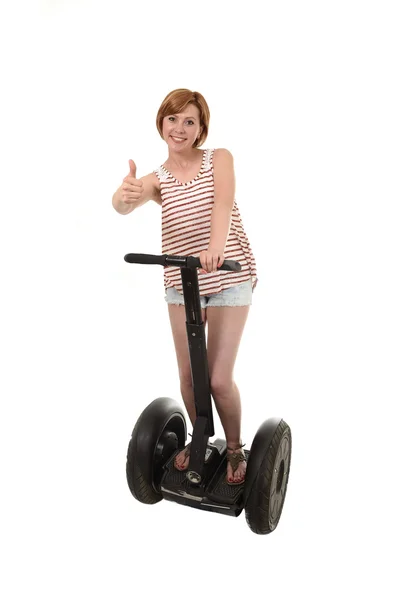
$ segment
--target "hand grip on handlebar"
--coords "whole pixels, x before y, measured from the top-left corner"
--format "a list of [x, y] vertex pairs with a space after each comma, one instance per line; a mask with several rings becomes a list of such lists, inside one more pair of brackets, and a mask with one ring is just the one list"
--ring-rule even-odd
[[[178, 256], [163, 254], [165, 255], [138, 254], [136, 253], [125, 254], [124, 260], [129, 263], [148, 264], [158, 264], [164, 266], [171, 266], [195, 268], [203, 268], [198, 257], [190, 256]], [[238, 261], [232, 260], [225, 260], [218, 270], [230, 271], [234, 271], [238, 272], [241, 271], [241, 265]]]

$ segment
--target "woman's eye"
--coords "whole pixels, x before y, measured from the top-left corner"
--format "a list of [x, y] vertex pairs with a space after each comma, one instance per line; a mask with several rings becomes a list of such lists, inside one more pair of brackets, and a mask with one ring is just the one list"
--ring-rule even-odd
[[[190, 125], [194, 125], [194, 122], [191, 120], [187, 120], [186, 123]], [[174, 121], [176, 117], [170, 116], [168, 118], [169, 121]]]

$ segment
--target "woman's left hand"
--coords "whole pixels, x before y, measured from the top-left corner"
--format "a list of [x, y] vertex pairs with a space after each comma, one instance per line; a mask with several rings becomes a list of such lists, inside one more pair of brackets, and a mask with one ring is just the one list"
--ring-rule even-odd
[[202, 251], [199, 256], [200, 261], [203, 268], [199, 270], [201, 274], [207, 273], [214, 272], [222, 265], [225, 259], [224, 256], [223, 251], [210, 247], [206, 251]]

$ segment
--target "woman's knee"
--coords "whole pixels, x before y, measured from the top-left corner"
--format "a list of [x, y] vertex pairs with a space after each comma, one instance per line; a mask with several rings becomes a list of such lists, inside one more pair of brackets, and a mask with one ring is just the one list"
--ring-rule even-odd
[[[232, 378], [228, 377], [224, 374], [220, 375], [212, 376], [210, 378], [210, 391], [213, 396], [226, 396], [230, 395], [234, 386], [234, 382]], [[179, 370], [179, 374], [180, 380], [180, 384], [181, 388], [186, 389], [193, 389], [193, 385], [191, 371], [192, 370], [184, 371]]]
[[210, 385], [211, 391], [212, 396], [228, 396], [231, 394], [234, 384], [234, 382], [232, 378], [228, 376], [224, 373], [218, 374], [217, 373], [211, 375], [210, 381]]

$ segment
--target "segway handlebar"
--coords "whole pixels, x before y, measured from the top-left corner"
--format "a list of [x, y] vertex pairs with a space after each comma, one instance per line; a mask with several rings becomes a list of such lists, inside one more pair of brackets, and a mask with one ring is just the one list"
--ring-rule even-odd
[[[198, 257], [190, 256], [179, 256], [163, 254], [163, 255], [140, 254], [130, 253], [125, 255], [124, 260], [129, 263], [150, 264], [158, 264], [164, 266], [170, 266], [194, 268], [203, 268]], [[231, 271], [241, 271], [241, 265], [238, 261], [232, 260], [225, 260], [218, 270]]]

